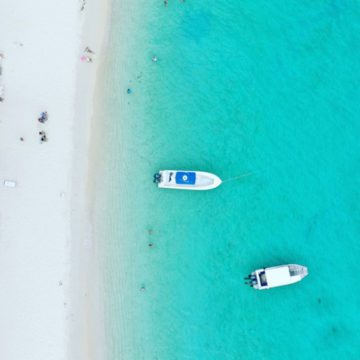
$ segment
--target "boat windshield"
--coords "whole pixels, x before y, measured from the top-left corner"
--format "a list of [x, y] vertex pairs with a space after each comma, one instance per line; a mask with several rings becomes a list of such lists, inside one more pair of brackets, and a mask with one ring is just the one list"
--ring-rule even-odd
[[265, 273], [265, 271], [263, 271], [259, 273], [259, 275], [261, 286], [266, 286], [268, 285]]

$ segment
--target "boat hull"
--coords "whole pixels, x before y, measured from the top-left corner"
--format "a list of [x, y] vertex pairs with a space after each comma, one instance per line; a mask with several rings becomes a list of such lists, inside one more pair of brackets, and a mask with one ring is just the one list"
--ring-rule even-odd
[[157, 183], [159, 188], [173, 189], [180, 190], [194, 190], [198, 191], [209, 190], [213, 189], [217, 187], [222, 183], [221, 179], [217, 176], [211, 173], [198, 171], [178, 170], [162, 170], [158, 173], [159, 175]]
[[251, 281], [250, 285], [254, 288], [258, 290], [264, 290], [272, 288], [277, 287], [293, 284], [298, 282], [308, 275], [308, 271], [307, 267], [301, 265], [293, 264], [284, 265], [259, 269], [251, 273], [249, 280]]

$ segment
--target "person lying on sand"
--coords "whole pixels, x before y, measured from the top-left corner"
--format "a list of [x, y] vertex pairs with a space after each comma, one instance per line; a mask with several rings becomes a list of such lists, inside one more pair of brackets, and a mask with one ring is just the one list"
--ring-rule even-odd
[[88, 46], [84, 49], [84, 52], [91, 53], [89, 54], [94, 54], [94, 50], [93, 52]]

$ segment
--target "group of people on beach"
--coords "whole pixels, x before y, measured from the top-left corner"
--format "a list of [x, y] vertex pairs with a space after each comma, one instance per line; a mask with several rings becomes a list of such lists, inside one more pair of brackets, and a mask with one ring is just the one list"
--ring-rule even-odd
[[[48, 119], [48, 115], [47, 111], [43, 111], [45, 112], [41, 112], [40, 117], [38, 117], [38, 121], [42, 124], [44, 124]], [[43, 131], [39, 131], [40, 141], [40, 143], [46, 142], [48, 140], [47, 137], [46, 132], [42, 130]]]
[[48, 114], [45, 110], [45, 112], [41, 112], [40, 117], [39, 116], [38, 120], [40, 123], [45, 123], [48, 119]]
[[82, 62], [86, 62], [90, 63], [94, 61], [93, 60], [91, 56], [89, 55], [94, 54], [96, 54], [87, 46], [84, 50], [84, 54], [81, 55], [80, 59]]

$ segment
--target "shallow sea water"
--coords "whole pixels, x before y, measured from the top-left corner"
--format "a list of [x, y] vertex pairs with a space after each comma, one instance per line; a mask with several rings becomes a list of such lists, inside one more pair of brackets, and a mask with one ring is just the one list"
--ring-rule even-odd
[[[100, 223], [95, 230], [104, 245], [108, 358], [126, 360], [197, 360], [360, 359], [360, 292], [357, 288], [360, 248], [360, 120], [360, 62], [360, 3], [355, 1], [253, 1], [226, 0], [170, 1], [166, 9], [161, 1], [129, 2], [114, 0], [111, 32], [105, 78], [106, 89], [103, 104], [104, 144], [100, 155], [104, 159], [99, 177], [106, 196], [96, 202]], [[205, 192], [186, 192], [156, 189], [151, 176], [160, 169], [195, 169], [213, 172], [225, 180], [245, 173], [250, 175], [224, 184], [216, 190]], [[300, 284], [268, 291], [256, 291], [244, 285], [243, 277], [256, 268], [296, 262], [308, 266], [310, 275]], [[159, 58], [155, 64], [151, 59], [153, 54]]]

